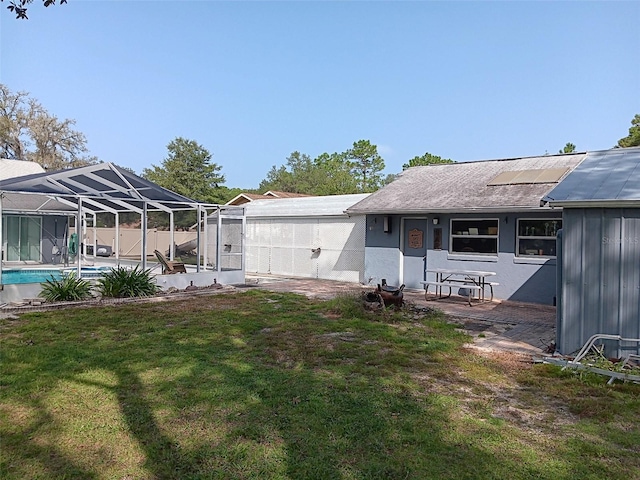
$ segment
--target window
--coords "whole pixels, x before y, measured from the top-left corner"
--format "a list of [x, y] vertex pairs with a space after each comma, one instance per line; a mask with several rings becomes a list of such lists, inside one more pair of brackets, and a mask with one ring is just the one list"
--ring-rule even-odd
[[436, 250], [441, 250], [442, 248], [442, 228], [434, 228], [433, 233], [433, 249]]
[[519, 219], [517, 233], [517, 246], [518, 256], [556, 256], [556, 238], [557, 232], [562, 226], [562, 221], [558, 219]]
[[451, 220], [451, 238], [450, 249], [451, 253], [490, 254], [497, 255], [498, 249], [498, 231], [499, 219], [476, 219], [472, 220]]

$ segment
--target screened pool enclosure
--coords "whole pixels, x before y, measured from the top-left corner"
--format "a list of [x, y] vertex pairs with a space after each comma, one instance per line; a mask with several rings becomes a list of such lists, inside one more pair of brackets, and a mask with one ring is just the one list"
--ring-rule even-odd
[[[170, 245], [174, 245], [175, 222], [174, 217], [177, 212], [191, 211], [196, 213], [194, 259], [186, 274], [172, 275], [158, 275], [158, 283], [164, 288], [171, 286], [182, 288], [189, 285], [203, 285], [215, 281], [226, 284], [244, 283], [244, 209], [199, 202], [163, 188], [110, 162], [73, 169], [27, 175], [0, 181], [0, 250], [0, 301], [8, 283], [2, 280], [2, 271], [24, 268], [53, 267], [75, 270], [78, 276], [86, 276], [86, 267], [104, 263], [114, 265], [132, 265], [132, 261], [144, 269], [157, 267], [157, 260], [150, 259], [147, 238], [149, 231], [149, 214], [162, 211], [169, 219]], [[139, 258], [121, 258], [118, 232], [121, 214], [132, 212], [138, 215], [140, 228]], [[107, 246], [108, 258], [95, 258], [99, 248], [93, 234], [93, 243], [89, 242], [86, 232], [96, 227], [97, 214], [112, 214], [116, 231], [112, 245]], [[175, 248], [162, 249], [168, 259], [173, 260]]]

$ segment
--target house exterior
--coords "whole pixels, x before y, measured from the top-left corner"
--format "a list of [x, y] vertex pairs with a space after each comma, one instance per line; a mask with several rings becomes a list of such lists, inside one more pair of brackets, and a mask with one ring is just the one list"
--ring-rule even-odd
[[440, 268], [491, 271], [496, 273], [495, 298], [552, 305], [556, 300], [556, 233], [562, 226], [562, 211], [540, 201], [548, 193], [584, 160], [586, 153], [578, 153], [412, 167], [403, 172], [398, 179], [348, 209], [348, 215], [366, 215], [366, 231], [364, 277], [366, 283], [377, 284], [385, 277], [388, 284], [405, 284], [407, 288], [423, 288], [421, 281], [435, 279], [435, 274], [426, 271]]
[[[58, 263], [61, 259], [61, 249], [67, 229], [68, 216], [59, 214], [66, 211], [73, 213], [73, 209], [68, 206], [52, 200], [43, 195], [32, 195], [26, 196], [8, 192], [3, 194], [1, 201], [2, 221], [0, 227], [4, 233], [0, 247], [2, 261], [17, 263], [15, 264]], [[43, 167], [35, 162], [5, 159], [0, 159], [0, 181], [15, 178], [46, 173]], [[47, 205], [47, 212], [43, 212], [42, 205]]]
[[363, 282], [365, 247], [365, 217], [361, 215], [346, 215], [345, 210], [369, 195], [367, 194], [354, 194], [316, 197], [312, 196], [258, 200], [245, 204], [247, 232], [246, 241], [246, 272], [358, 282]]
[[[553, 209], [562, 209], [562, 232], [560, 244], [559, 295], [557, 314], [556, 347], [560, 353], [569, 354], [581, 348], [592, 335], [599, 334], [618, 335], [624, 338], [640, 339], [640, 147], [589, 153], [583, 162], [543, 199]], [[608, 356], [620, 358], [632, 353], [640, 355], [640, 342], [604, 341]]]

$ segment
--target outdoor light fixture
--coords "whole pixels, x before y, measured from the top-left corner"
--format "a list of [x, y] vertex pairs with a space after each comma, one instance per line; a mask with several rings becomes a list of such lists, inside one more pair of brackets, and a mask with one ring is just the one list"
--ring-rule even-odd
[[383, 219], [383, 232], [386, 233], [391, 233], [391, 220], [389, 216], [384, 216]]
[[439, 219], [438, 217], [434, 217], [432, 220], [432, 221], [434, 225], [438, 225], [439, 223]]

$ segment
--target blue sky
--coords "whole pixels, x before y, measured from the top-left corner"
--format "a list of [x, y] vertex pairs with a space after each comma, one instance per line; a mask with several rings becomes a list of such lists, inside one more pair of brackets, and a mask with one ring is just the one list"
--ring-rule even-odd
[[377, 145], [386, 163], [385, 173], [397, 173], [410, 158], [427, 152], [459, 161], [505, 158], [555, 153], [571, 141], [580, 151], [608, 149], [627, 133], [633, 116], [640, 112], [640, 2], [531, 2], [257, 1], [105, 1], [71, 0], [66, 5], [44, 8], [38, 0], [29, 9], [29, 21], [15, 20], [2, 2], [0, 16], [0, 81], [14, 91], [26, 91], [56, 117], [76, 119], [76, 129], [86, 134], [91, 155], [140, 172], [145, 168], [163, 163], [169, 142], [179, 136], [198, 142], [213, 154], [213, 161], [221, 166], [228, 187], [256, 188], [273, 165], [284, 165], [289, 154], [296, 150], [311, 156], [347, 150], [356, 140], [366, 139]]

